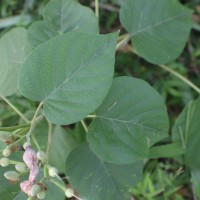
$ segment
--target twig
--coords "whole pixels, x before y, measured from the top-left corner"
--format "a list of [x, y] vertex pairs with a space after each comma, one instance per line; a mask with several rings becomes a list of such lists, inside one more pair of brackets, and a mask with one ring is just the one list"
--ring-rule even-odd
[[46, 153], [46, 160], [48, 164], [50, 150], [52, 141], [53, 127], [51, 123], [49, 121], [48, 123], [49, 127], [48, 134], [48, 141]]
[[84, 121], [84, 120], [81, 120], [81, 123], [83, 127], [87, 134], [88, 130], [87, 126]]
[[117, 50], [122, 46], [128, 43], [131, 37], [129, 34], [125, 36], [121, 41], [117, 43], [116, 48]]
[[95, 13], [97, 18], [99, 18], [99, 0], [95, 0]]
[[16, 126], [6, 127], [0, 127], [0, 131], [6, 131], [11, 132], [16, 130], [19, 129], [27, 127], [30, 127], [30, 123], [28, 124], [24, 124]]
[[158, 66], [172, 74], [184, 82], [192, 88], [197, 92], [200, 94], [200, 88], [199, 88], [189, 80], [181, 75], [181, 74], [178, 73], [172, 69], [164, 65], [158, 65]]
[[1, 95], [1, 98], [15, 111], [26, 123], [30, 123], [30, 121], [26, 118], [27, 117], [23, 115], [10, 101], [5, 97]]
[[[200, 88], [198, 87], [189, 80], [183, 76], [172, 69], [164, 65], [158, 65], [158, 66], [166, 71], [167, 71], [171, 74], [175, 76], [179, 79], [181, 80], [188, 85], [193, 89], [200, 94]], [[130, 46], [130, 50], [134, 53], [138, 55], [136, 51], [131, 47]]]
[[30, 142], [30, 137], [35, 127], [36, 121], [38, 120], [36, 120], [42, 106], [43, 106], [43, 102], [41, 102], [38, 107], [35, 113], [31, 122], [31, 126], [29, 132], [26, 134], [27, 142]]
[[[111, 12], [119, 12], [119, 8], [116, 7], [108, 4], [103, 3], [99, 3], [99, 8], [101, 8]], [[95, 3], [93, 1], [91, 4], [91, 7], [95, 7]]]

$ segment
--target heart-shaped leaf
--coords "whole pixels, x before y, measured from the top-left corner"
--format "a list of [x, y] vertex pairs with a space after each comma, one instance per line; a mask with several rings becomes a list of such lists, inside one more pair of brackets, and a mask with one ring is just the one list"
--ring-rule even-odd
[[57, 124], [70, 124], [78, 121], [85, 117], [96, 109], [102, 102], [111, 86], [114, 69], [114, 59], [117, 33], [105, 35], [97, 35], [85, 33], [71, 32], [66, 34], [58, 36], [43, 44], [36, 48], [22, 66], [19, 75], [19, 87], [23, 95], [28, 98], [35, 101], [42, 101], [44, 106], [44, 112], [48, 120]]
[[23, 28], [14, 28], [3, 36], [0, 40], [0, 72], [1, 76], [0, 83], [0, 95], [7, 96], [9, 96], [13, 94], [17, 91], [17, 79], [19, 70], [21, 65], [27, 57], [30, 52], [31, 52], [32, 48], [27, 39], [27, 31]]
[[128, 193], [129, 189], [137, 185], [141, 178], [142, 174], [143, 166], [143, 162], [137, 162], [132, 164], [124, 165], [117, 165], [108, 163], [101, 160], [97, 157], [92, 152], [87, 144], [83, 144], [74, 150], [69, 156], [67, 160], [66, 167], [66, 173], [69, 177], [69, 181], [73, 188], [77, 190], [80, 195], [81, 199], [94, 200], [109, 200], [113, 199], [118, 200], [129, 200], [130, 196]]
[[129, 77], [122, 77], [118, 78], [115, 78], [109, 93], [101, 106], [97, 110], [95, 119], [89, 127], [88, 136], [88, 140], [91, 148], [97, 156], [98, 155], [102, 160], [114, 163], [125, 164], [146, 158], [147, 158], [149, 149], [150, 146], [161, 139], [167, 137], [168, 129], [169, 128], [167, 112], [162, 98], [152, 87], [142, 80]]
[[120, 19], [122, 24], [125, 28], [132, 36], [132, 43], [138, 54], [148, 61], [155, 64], [162, 64], [167, 63], [177, 58], [182, 51], [184, 47], [191, 29], [192, 25], [191, 17], [192, 11], [187, 8], [182, 6], [177, 0], [125, 0], [120, 12]]
[[30, 40], [33, 45], [36, 46], [48, 40], [57, 35], [67, 33], [65, 32], [75, 31], [93, 33], [97, 33], [98, 31], [98, 21], [94, 13], [90, 8], [83, 6], [75, 0], [51, 0], [45, 7], [43, 12], [43, 16], [44, 20], [42, 21], [38, 21], [34, 23], [29, 27], [28, 34]]

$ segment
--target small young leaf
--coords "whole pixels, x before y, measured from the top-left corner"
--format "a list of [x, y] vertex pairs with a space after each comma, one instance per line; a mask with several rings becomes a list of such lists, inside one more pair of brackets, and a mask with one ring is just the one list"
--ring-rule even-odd
[[118, 200], [126, 200], [130, 199], [130, 195], [128, 193], [129, 189], [137, 185], [141, 178], [143, 167], [143, 161], [130, 164], [126, 165], [117, 165], [108, 163], [101, 160], [93, 154], [88, 145], [89, 144], [83, 144], [79, 146], [79, 147], [72, 151], [67, 160], [66, 167], [66, 175], [69, 176], [69, 181], [73, 188], [73, 189], [77, 190], [80, 195], [80, 199], [95, 200], [109, 200], [113, 199]]
[[18, 73], [20, 66], [24, 61], [27, 57], [30, 52], [31, 52], [32, 48], [27, 39], [27, 31], [23, 28], [14, 28], [3, 36], [0, 40], [0, 72], [1, 76], [0, 83], [0, 95], [7, 96], [9, 96], [13, 94], [17, 91], [17, 81]]
[[114, 69], [114, 60], [116, 41], [118, 33], [114, 33], [106, 35], [97, 35], [85, 33], [71, 32], [66, 34], [58, 36], [41, 45], [35, 49], [22, 66], [19, 75], [19, 87], [23, 95], [28, 98], [35, 101], [43, 101], [44, 112], [48, 120], [53, 123], [61, 125], [66, 124], [71, 124], [81, 120], [96, 109], [101, 103], [105, 97], [111, 85]]
[[169, 125], [168, 120], [167, 112], [162, 98], [152, 87], [142, 80], [129, 77], [122, 77], [118, 78], [115, 78], [108, 95], [96, 113], [97, 116], [90, 126], [88, 133], [88, 139], [91, 149], [102, 159], [108, 162], [123, 164], [129, 163], [146, 158], [148, 155], [149, 147], [156, 142], [166, 137], [167, 137]]
[[[173, 141], [176, 142], [180, 143], [185, 151], [185, 155], [184, 159], [186, 164], [192, 168], [199, 169], [200, 167], [200, 159], [196, 154], [200, 149], [199, 143], [200, 139], [200, 135], [199, 122], [200, 116], [200, 96], [196, 101], [192, 102], [189, 103], [185, 108], [177, 119], [173, 127], [172, 136]], [[194, 155], [195, 156], [195, 160], [194, 157]]]
[[42, 21], [38, 21], [32, 24], [29, 29], [28, 32], [28, 36], [30, 40], [31, 43], [35, 46], [37, 46], [42, 43], [48, 40], [57, 35], [67, 33], [65, 32], [75, 31], [93, 33], [97, 33], [98, 31], [98, 21], [94, 13], [91, 9], [81, 5], [78, 1], [74, 0], [51, 0], [45, 7], [43, 12], [43, 16], [44, 20]]
[[125, 28], [132, 36], [132, 43], [138, 54], [148, 61], [155, 64], [164, 64], [169, 62], [177, 58], [182, 51], [184, 47], [190, 32], [192, 25], [191, 14], [192, 16], [192, 11], [187, 8], [182, 6], [177, 0], [125, 0], [120, 12], [120, 19], [122, 24]]

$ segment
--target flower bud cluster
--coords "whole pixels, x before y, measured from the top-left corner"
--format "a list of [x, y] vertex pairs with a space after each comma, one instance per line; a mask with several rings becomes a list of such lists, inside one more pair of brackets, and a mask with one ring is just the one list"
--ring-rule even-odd
[[29, 196], [36, 196], [34, 195], [33, 194], [33, 190], [34, 192], [36, 187], [39, 188], [39, 186], [37, 185], [35, 185], [37, 178], [37, 177], [39, 173], [39, 168], [38, 161], [39, 163], [36, 152], [34, 151], [29, 143], [25, 143], [23, 146], [25, 150], [24, 154], [23, 155], [23, 160], [27, 167], [28, 167], [29, 171], [29, 179], [24, 181], [20, 184], [21, 190]]
[[[33, 199], [44, 199], [45, 197], [45, 193], [46, 187], [40, 183], [37, 179], [38, 179], [39, 170], [41, 166], [45, 167], [45, 165], [48, 170], [47, 176], [59, 179], [60, 180], [58, 169], [54, 167], [49, 165], [46, 157], [46, 153], [42, 151], [36, 152], [34, 150], [29, 142], [24, 143], [23, 147], [25, 151], [24, 150], [23, 158], [23, 162], [21, 162], [10, 160], [9, 156], [11, 155], [14, 150], [13, 149], [14, 143], [12, 146], [12, 142], [16, 142], [15, 138], [11, 138], [14, 140], [12, 141], [10, 136], [9, 133], [4, 133], [0, 132], [0, 141], [1, 141], [7, 144], [6, 148], [4, 149], [2, 153], [4, 157], [0, 159], [0, 167], [6, 167], [12, 164], [16, 165], [15, 166], [15, 170], [17, 171], [8, 171], [4, 173], [4, 177], [10, 181], [11, 182], [18, 182], [24, 174], [28, 172], [29, 174], [28, 180], [23, 180], [20, 184], [21, 191], [28, 195], [29, 197], [33, 197]], [[63, 193], [64, 192], [66, 197], [68, 198], [75, 197], [75, 193], [73, 189], [71, 188], [64, 188], [64, 190], [62, 186]], [[57, 182], [54, 186], [58, 186], [59, 182]]]
[[0, 141], [6, 143], [10, 141], [11, 139], [9, 133], [5, 132], [2, 131], [0, 134]]

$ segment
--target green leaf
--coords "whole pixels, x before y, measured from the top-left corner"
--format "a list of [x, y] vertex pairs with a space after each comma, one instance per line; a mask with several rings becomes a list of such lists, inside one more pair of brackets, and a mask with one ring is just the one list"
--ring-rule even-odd
[[[188, 104], [177, 119], [173, 127], [172, 134], [172, 138], [174, 142], [177, 142], [181, 144], [183, 149], [185, 150], [185, 154], [184, 159], [186, 164], [192, 168], [196, 169], [200, 169], [200, 159], [197, 155], [196, 157], [196, 152], [200, 151], [199, 140], [200, 142], [200, 137], [199, 120], [196, 119], [200, 119], [200, 96], [197, 100]], [[195, 155], [195, 160], [194, 158]]]
[[29, 27], [28, 32], [28, 38], [32, 45], [35, 47], [45, 42], [58, 35], [58, 32], [45, 21], [40, 20], [35, 22]]
[[68, 129], [66, 130], [59, 126], [56, 126], [54, 130], [52, 138], [52, 142], [51, 146], [50, 151], [49, 163], [53, 166], [55, 166], [59, 171], [60, 172], [64, 172], [65, 170], [65, 168], [66, 160], [71, 151], [80, 144], [86, 141], [86, 133], [85, 133], [83, 128], [80, 129], [80, 125], [82, 124], [76, 124], [76, 126], [74, 130]]
[[200, 185], [200, 173], [199, 169], [197, 170], [192, 170], [191, 173], [191, 180], [193, 187], [193, 192], [197, 198], [198, 199], [200, 199], [200, 189], [199, 191]]
[[164, 64], [169, 62], [177, 58], [182, 51], [188, 38], [192, 25], [191, 14], [192, 16], [192, 11], [187, 8], [183, 6], [176, 0], [153, 0], [149, 1], [143, 0], [126, 0], [123, 5], [120, 12], [120, 19], [122, 24], [125, 28], [132, 36], [132, 43], [138, 54], [148, 61], [155, 64]]
[[150, 149], [149, 158], [153, 159], [158, 158], [172, 158], [183, 154], [184, 153], [184, 149], [183, 151], [181, 144], [180, 146], [180, 143], [173, 143], [169, 144], [158, 146], [153, 147]]
[[128, 193], [129, 189], [137, 185], [141, 178], [143, 167], [143, 162], [137, 162], [132, 164], [124, 165], [116, 165], [105, 162], [101, 160], [97, 157], [92, 152], [87, 144], [83, 144], [74, 150], [69, 156], [67, 160], [66, 167], [66, 175], [69, 176], [69, 181], [73, 188], [77, 190], [80, 195], [81, 199], [94, 200], [109, 200], [113, 199], [118, 200], [126, 200], [130, 199], [130, 195]]
[[102, 159], [109, 162], [122, 164], [129, 163], [146, 158], [148, 155], [149, 147], [158, 141], [166, 137], [167, 137], [169, 126], [167, 112], [162, 98], [152, 87], [142, 80], [129, 77], [121, 77], [119, 78], [115, 78], [108, 95], [96, 113], [97, 116], [90, 126], [88, 133], [88, 139], [91, 149]]
[[95, 15], [93, 11], [91, 9], [81, 5], [75, 0], [53, 0], [48, 3], [44, 9], [43, 14], [44, 21], [38, 21], [34, 23], [29, 27], [28, 34], [30, 40], [33, 45], [36, 46], [48, 40], [57, 35], [67, 33], [65, 32], [75, 31], [93, 33], [98, 33], [98, 20]]
[[31, 52], [32, 48], [27, 39], [27, 31], [23, 28], [14, 28], [3, 36], [0, 40], [0, 72], [1, 76], [0, 83], [0, 95], [7, 96], [9, 96], [13, 94], [17, 91], [17, 82], [18, 72], [21, 65], [24, 61], [30, 52]]
[[61, 125], [64, 124], [71, 124], [81, 120], [96, 109], [102, 102], [111, 86], [114, 68], [114, 59], [117, 33], [105, 35], [96, 35], [85, 33], [71, 32], [54, 38], [35, 49], [22, 66], [19, 75], [19, 87], [23, 95], [28, 98], [35, 101], [42, 101], [45, 115], [50, 122]]

